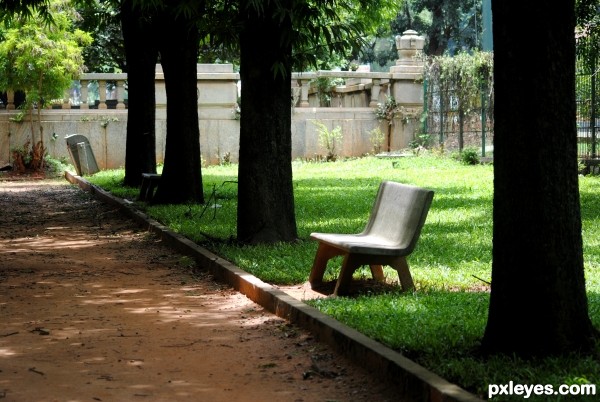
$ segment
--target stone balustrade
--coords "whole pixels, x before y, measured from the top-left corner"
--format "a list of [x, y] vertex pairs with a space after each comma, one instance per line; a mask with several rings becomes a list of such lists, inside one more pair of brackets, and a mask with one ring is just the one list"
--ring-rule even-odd
[[[386, 150], [397, 150], [407, 147], [418, 129], [418, 119], [398, 115], [392, 124], [378, 120], [373, 108], [393, 95], [399, 105], [413, 117], [422, 110], [423, 92], [421, 81], [422, 68], [412, 55], [423, 43], [413, 38], [415, 33], [407, 31], [408, 38], [403, 36], [407, 48], [399, 52], [400, 61], [388, 72], [348, 71], [324, 71], [293, 73], [291, 81], [293, 98], [290, 105], [293, 109], [292, 118], [292, 158], [314, 158], [327, 153], [321, 147], [314, 121], [319, 121], [331, 129], [340, 126], [344, 134], [343, 142], [336, 146], [339, 156], [358, 156], [373, 152], [371, 134], [377, 127], [388, 136]], [[68, 157], [65, 141], [58, 140], [69, 134], [82, 134], [89, 139], [100, 169], [123, 167], [127, 122], [127, 74], [90, 73], [82, 75], [65, 94], [62, 100], [56, 101], [40, 112], [48, 153], [54, 157]], [[202, 158], [205, 164], [238, 161], [240, 110], [238, 102], [242, 82], [231, 64], [209, 65], [199, 64], [198, 69], [198, 109]], [[31, 125], [22, 122], [30, 116], [20, 116], [20, 111], [15, 110], [14, 94], [8, 93], [6, 105], [0, 105], [0, 163], [10, 163], [10, 148], [21, 145], [32, 136]], [[156, 94], [156, 140], [157, 162], [163, 162], [166, 140], [166, 95], [164, 77], [161, 66], [157, 65], [155, 76]], [[326, 96], [319, 92], [325, 90], [317, 83], [324, 80], [330, 82], [334, 80], [343, 84], [325, 88]]]
[[[389, 95], [388, 90], [394, 78], [392, 73], [378, 72], [329, 71], [292, 73], [292, 86], [295, 98], [294, 107], [375, 107]], [[65, 93], [62, 101], [54, 101], [46, 107], [54, 109], [95, 109], [99, 110], [112, 109], [127, 109], [127, 74], [97, 73], [82, 74]], [[202, 86], [227, 82], [237, 88], [241, 85], [239, 81], [239, 74], [231, 72], [198, 72], [198, 85], [200, 90]], [[342, 79], [344, 83], [333, 86], [328, 94], [331, 98], [331, 102], [327, 104], [320, 102], [318, 90], [314, 83], [318, 78], [337, 79]], [[164, 88], [164, 76], [157, 65], [156, 81], [157, 89], [157, 104], [166, 104], [166, 98], [163, 92]], [[10, 92], [7, 95], [8, 100], [7, 104], [0, 107], [9, 110], [15, 110], [14, 93]], [[199, 104], [206, 103], [215, 103], [219, 99], [210, 99], [204, 92], [200, 92]], [[237, 90], [233, 89], [233, 104], [237, 101]]]

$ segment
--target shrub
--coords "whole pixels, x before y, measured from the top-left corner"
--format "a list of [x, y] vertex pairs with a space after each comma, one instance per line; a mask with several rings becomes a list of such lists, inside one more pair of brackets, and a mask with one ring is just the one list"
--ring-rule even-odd
[[473, 148], [467, 148], [462, 151], [459, 155], [460, 160], [463, 164], [470, 165], [476, 165], [480, 163], [480, 159], [479, 154], [477, 150]]

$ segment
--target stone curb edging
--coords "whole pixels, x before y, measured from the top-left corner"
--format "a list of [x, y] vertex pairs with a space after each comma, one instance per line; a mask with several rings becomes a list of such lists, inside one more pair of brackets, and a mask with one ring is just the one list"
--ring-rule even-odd
[[410, 360], [393, 350], [326, 315], [289, 295], [262, 281], [231, 263], [214, 254], [181, 235], [174, 232], [129, 204], [70, 172], [65, 172], [66, 180], [95, 196], [102, 201], [117, 206], [135, 221], [157, 235], [169, 246], [184, 254], [195, 258], [198, 264], [206, 269], [218, 280], [226, 283], [258, 304], [280, 317], [311, 331], [317, 340], [326, 343], [376, 374], [387, 378], [397, 384], [402, 394], [402, 401], [457, 402], [481, 402], [481, 399]]

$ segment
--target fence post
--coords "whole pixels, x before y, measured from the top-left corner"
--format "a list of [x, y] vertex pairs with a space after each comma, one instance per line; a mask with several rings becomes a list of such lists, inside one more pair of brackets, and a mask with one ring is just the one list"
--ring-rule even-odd
[[445, 115], [444, 110], [444, 94], [442, 90], [442, 86], [440, 81], [439, 85], [440, 111], [440, 125], [439, 142], [440, 146], [442, 146], [444, 142], [444, 123], [445, 125], [444, 118]]
[[423, 135], [428, 133], [428, 113], [429, 109], [428, 96], [428, 79], [424, 77], [423, 84], [423, 116], [421, 129]]
[[592, 72], [596, 72], [591, 75], [591, 119], [590, 123], [591, 128], [592, 154], [592, 159], [596, 159], [597, 155], [596, 138], [597, 140], [596, 125], [597, 118], [596, 101], [596, 81], [597, 75], [596, 64], [595, 59], [592, 65]]
[[486, 94], [487, 92], [485, 83], [482, 85], [481, 102], [481, 107], [482, 141], [482, 149], [481, 156], [485, 158], [486, 140], [486, 126], [487, 122], [486, 109]]

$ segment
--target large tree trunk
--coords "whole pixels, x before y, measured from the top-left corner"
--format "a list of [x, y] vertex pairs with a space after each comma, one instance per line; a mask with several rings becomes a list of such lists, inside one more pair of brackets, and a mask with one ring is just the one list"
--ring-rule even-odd
[[[291, 160], [291, 46], [283, 45], [282, 38], [287, 33], [291, 33], [291, 22], [287, 19], [280, 21], [273, 13], [273, 9], [266, 5], [261, 16], [251, 9], [248, 12], [245, 28], [241, 35], [240, 77], [242, 82], [240, 131], [238, 209], [237, 235], [240, 242], [249, 243], [270, 243], [295, 240], [297, 235], [294, 207]], [[275, 7], [271, 1], [270, 6]]]
[[[553, 8], [544, 0], [522, 1], [494, 0], [493, 5], [495, 107], [493, 253], [492, 287], [488, 321], [483, 341], [484, 350], [491, 353], [506, 353], [527, 356], [540, 356], [590, 350], [597, 333], [589, 320], [584, 275], [577, 165], [575, 115], [575, 81], [574, 0], [553, 3]], [[534, 20], [537, 24], [524, 37], [522, 29]]]
[[155, 69], [158, 53], [153, 35], [155, 29], [147, 15], [143, 14], [139, 7], [134, 8], [132, 0], [124, 0], [121, 5], [121, 17], [128, 76], [128, 119], [127, 128], [124, 184], [130, 186], [140, 186], [143, 173], [156, 173], [155, 128]]
[[174, 12], [166, 10], [161, 21], [160, 55], [164, 74], [167, 98], [167, 131], [165, 157], [162, 175], [153, 202], [174, 204], [190, 202], [204, 202], [201, 172], [201, 162], [199, 136], [197, 74], [197, 61], [199, 45], [199, 33], [193, 22], [185, 18], [183, 12], [176, 17]]

